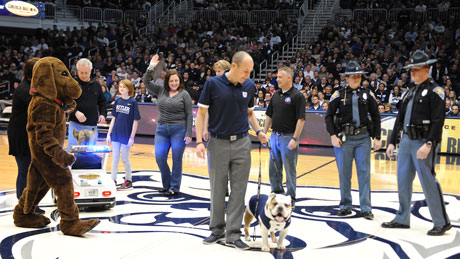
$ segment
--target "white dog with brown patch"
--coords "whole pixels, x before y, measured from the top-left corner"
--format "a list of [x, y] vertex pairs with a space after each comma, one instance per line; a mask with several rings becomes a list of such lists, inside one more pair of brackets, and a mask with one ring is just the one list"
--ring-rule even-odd
[[[250, 240], [249, 232], [248, 230], [252, 220], [256, 216], [260, 226], [263, 242], [261, 250], [264, 251], [271, 251], [268, 242], [268, 234], [269, 232], [273, 243], [277, 243], [277, 244], [277, 249], [284, 250], [287, 248], [282, 244], [288, 232], [288, 226], [290, 226], [292, 209], [291, 202], [291, 197], [279, 194], [272, 193], [270, 196], [264, 195], [260, 195], [258, 204], [257, 201], [257, 195], [252, 196], [245, 210], [244, 221], [244, 229], [246, 242]], [[275, 231], [279, 231], [279, 238], [277, 242], [275, 234]]]

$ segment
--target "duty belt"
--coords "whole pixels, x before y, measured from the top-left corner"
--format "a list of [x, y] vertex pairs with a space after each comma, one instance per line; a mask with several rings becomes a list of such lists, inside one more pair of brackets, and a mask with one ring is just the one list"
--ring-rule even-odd
[[341, 128], [342, 130], [343, 135], [352, 136], [354, 136], [367, 133], [368, 132], [368, 128], [367, 126], [363, 126], [358, 128], [357, 129], [354, 123], [345, 123], [347, 124], [343, 124]]
[[423, 139], [428, 137], [430, 130], [430, 124], [423, 124], [419, 125], [409, 124], [411, 125], [407, 125], [407, 131], [403, 133], [407, 134], [410, 139]]

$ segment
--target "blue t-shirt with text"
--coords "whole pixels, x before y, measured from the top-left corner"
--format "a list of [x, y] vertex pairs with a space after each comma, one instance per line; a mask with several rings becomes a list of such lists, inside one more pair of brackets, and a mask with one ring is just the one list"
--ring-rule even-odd
[[131, 134], [134, 120], [140, 120], [140, 115], [137, 101], [132, 97], [126, 99], [120, 98], [115, 101], [112, 112], [112, 116], [116, 118], [115, 122], [112, 129], [111, 140], [123, 144], [128, 144], [129, 138]]

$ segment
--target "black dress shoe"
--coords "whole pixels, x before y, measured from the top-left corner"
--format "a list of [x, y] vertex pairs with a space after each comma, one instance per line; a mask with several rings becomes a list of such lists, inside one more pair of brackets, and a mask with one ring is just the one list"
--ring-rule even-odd
[[165, 193], [169, 192], [169, 189], [163, 189], [163, 188], [158, 191], [161, 193]]
[[180, 193], [177, 191], [169, 190], [163, 194], [166, 194], [164, 195], [171, 196], [176, 196]]
[[397, 222], [393, 220], [389, 222], [385, 222], [380, 225], [384, 228], [400, 228], [407, 229], [411, 227], [408, 225], [402, 224]]
[[449, 223], [441, 227], [435, 227], [427, 232], [427, 235], [434, 236], [440, 236], [444, 234], [447, 231], [452, 228], [452, 225]]
[[352, 214], [352, 210], [350, 209], [340, 209], [340, 210], [337, 214], [337, 216], [343, 217], [344, 216]]
[[368, 212], [363, 212], [360, 214], [362, 218], [363, 216], [365, 219], [372, 220], [374, 219], [374, 216], [372, 212], [370, 211], [366, 211]]

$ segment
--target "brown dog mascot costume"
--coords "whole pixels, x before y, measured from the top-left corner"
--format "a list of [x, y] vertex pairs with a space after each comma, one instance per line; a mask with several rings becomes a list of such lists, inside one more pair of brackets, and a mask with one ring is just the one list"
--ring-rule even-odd
[[52, 187], [57, 197], [57, 206], [60, 216], [60, 229], [66, 235], [80, 236], [89, 231], [99, 223], [99, 219], [79, 220], [79, 211], [74, 201], [74, 191], [71, 173], [69, 167], [75, 161], [75, 157], [65, 151], [63, 147], [66, 129], [65, 113], [73, 110], [76, 106], [75, 99], [81, 95], [81, 90], [76, 80], [72, 78], [67, 68], [59, 59], [51, 57], [41, 58], [34, 66], [30, 92], [33, 97], [28, 108], [28, 118], [27, 129], [32, 158], [28, 173], [27, 186], [13, 211], [14, 224], [19, 227], [38, 228], [44, 227], [50, 223], [50, 218], [35, 213], [36, 207], [49, 190]]

